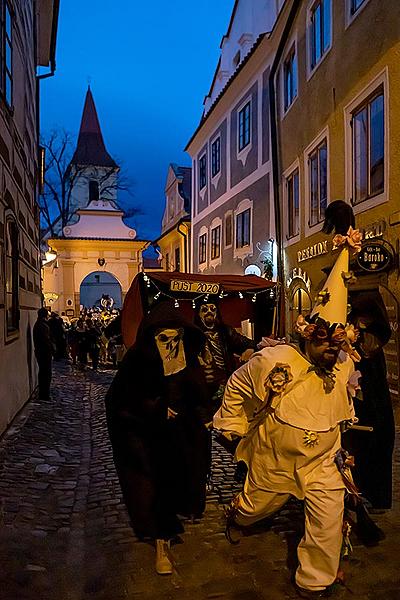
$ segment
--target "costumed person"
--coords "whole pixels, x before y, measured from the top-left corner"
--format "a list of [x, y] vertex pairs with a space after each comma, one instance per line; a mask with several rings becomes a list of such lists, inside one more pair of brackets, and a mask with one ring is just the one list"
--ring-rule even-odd
[[278, 511], [292, 495], [304, 501], [305, 521], [305, 533], [298, 547], [298, 566], [295, 576], [295, 584], [298, 595], [305, 598], [324, 597], [329, 594], [337, 576], [342, 545], [345, 484], [345, 467], [341, 445], [341, 429], [356, 422], [352, 401], [355, 369], [353, 359], [359, 358], [352, 345], [356, 337], [354, 326], [346, 325], [347, 305], [347, 294], [346, 278], [349, 266], [349, 248], [358, 251], [361, 247], [361, 235], [352, 228], [353, 220], [348, 218], [337, 226], [334, 241], [341, 249], [308, 322], [302, 316], [298, 319], [297, 330], [302, 340], [300, 348], [289, 345], [278, 345], [264, 348], [233, 374], [227, 384], [222, 406], [214, 418], [214, 427], [229, 438], [242, 437], [236, 451], [236, 459], [247, 463], [248, 471], [243, 491], [234, 498], [227, 512], [229, 527], [250, 525]]
[[48, 320], [49, 314], [47, 308], [40, 308], [37, 313], [37, 320], [34, 325], [33, 330], [33, 338], [35, 354], [38, 365], [38, 376], [39, 400], [50, 400], [50, 388], [52, 376], [52, 358], [55, 352], [55, 345], [52, 339]]
[[357, 349], [361, 356], [358, 368], [362, 374], [361, 383], [361, 399], [355, 398], [354, 403], [359, 424], [372, 427], [373, 431], [367, 435], [360, 431], [350, 431], [345, 438], [346, 449], [355, 456], [354, 478], [355, 482], [374, 510], [381, 511], [392, 508], [392, 459], [395, 437], [395, 424], [383, 348], [388, 342], [391, 336], [391, 330], [385, 308], [382, 301], [376, 293], [363, 291], [351, 298], [352, 308], [348, 318], [360, 332]]
[[207, 431], [205, 425], [213, 416], [207, 409], [206, 384], [198, 356], [204, 344], [204, 335], [198, 328], [183, 319], [179, 311], [167, 301], [155, 305], [141, 323], [135, 343], [127, 352], [107, 395], [106, 404], [108, 428], [113, 450], [113, 455], [125, 502], [135, 534], [140, 538], [153, 540], [156, 547], [156, 571], [160, 574], [170, 574], [173, 570], [173, 560], [170, 549], [170, 541], [184, 530], [180, 517], [201, 516], [205, 508], [207, 467]]
[[222, 322], [217, 302], [209, 298], [199, 306], [195, 321], [196, 325], [204, 332], [206, 339], [205, 347], [202, 353], [202, 362], [207, 383], [209, 401], [214, 413], [219, 408], [221, 404], [225, 386], [230, 376], [235, 370], [237, 366], [234, 355], [238, 356], [242, 362], [246, 362], [257, 348], [254, 341], [239, 333], [234, 328]]

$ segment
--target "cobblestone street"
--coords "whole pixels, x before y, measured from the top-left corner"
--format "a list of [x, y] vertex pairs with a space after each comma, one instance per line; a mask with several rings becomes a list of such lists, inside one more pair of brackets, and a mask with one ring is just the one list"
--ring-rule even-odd
[[[206, 514], [201, 523], [187, 525], [181, 542], [172, 548], [177, 562], [177, 571], [170, 577], [158, 577], [154, 570], [154, 548], [136, 540], [129, 525], [113, 463], [105, 422], [104, 395], [113, 376], [113, 371], [99, 372], [73, 370], [69, 364], [56, 363], [53, 384], [53, 396], [50, 402], [31, 402], [20, 414], [0, 442], [0, 521], [1, 600], [116, 600], [141, 598], [145, 600], [222, 598], [236, 600], [291, 599], [296, 597], [291, 584], [288, 566], [292, 565], [301, 522], [301, 503], [290, 502], [275, 518], [270, 526], [255, 528], [252, 534], [242, 537], [239, 546], [229, 545], [224, 536], [223, 505], [239, 487], [233, 480], [234, 466], [228, 454], [216, 443], [213, 452], [213, 489], [209, 492]], [[353, 535], [354, 551], [351, 559], [344, 564], [348, 589], [341, 588], [337, 596], [344, 599], [400, 600], [400, 576], [398, 568], [398, 541], [400, 533], [399, 450], [397, 445], [395, 467], [395, 502], [393, 510], [375, 518], [387, 537], [378, 547], [364, 548]]]

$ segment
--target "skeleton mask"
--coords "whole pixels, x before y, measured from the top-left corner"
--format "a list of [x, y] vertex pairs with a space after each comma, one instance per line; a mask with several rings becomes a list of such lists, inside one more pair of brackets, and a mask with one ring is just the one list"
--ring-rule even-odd
[[207, 303], [200, 306], [199, 313], [200, 318], [202, 322], [207, 329], [214, 329], [217, 319], [217, 308], [215, 304], [211, 303]]
[[180, 371], [186, 367], [186, 362], [183, 344], [183, 336], [184, 332], [182, 328], [177, 329], [161, 329], [156, 332], [155, 337], [156, 344], [163, 363], [164, 375], [166, 376], [171, 375]]

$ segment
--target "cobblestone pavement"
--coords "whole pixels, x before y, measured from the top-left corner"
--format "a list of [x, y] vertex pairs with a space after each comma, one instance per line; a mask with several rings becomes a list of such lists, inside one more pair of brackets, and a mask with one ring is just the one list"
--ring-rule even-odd
[[[295, 599], [295, 594], [290, 583], [290, 568], [294, 565], [296, 544], [301, 530], [302, 510], [300, 503], [290, 502], [269, 525], [261, 525], [242, 538], [238, 546], [229, 545], [224, 536], [223, 502], [227, 502], [239, 486], [233, 481], [234, 468], [229, 454], [216, 443], [213, 449], [213, 488], [209, 493], [206, 514], [201, 523], [187, 525], [181, 541], [172, 549], [178, 565], [176, 571], [171, 577], [158, 577], [154, 571], [154, 548], [137, 541], [130, 528], [114, 468], [105, 424], [104, 395], [113, 375], [111, 371], [101, 373], [73, 370], [70, 365], [57, 363], [54, 380], [52, 401], [46, 402], [32, 401], [20, 414], [0, 441], [0, 600], [117, 600], [141, 598], [148, 600], [178, 599], [275, 600]], [[395, 501], [393, 510], [375, 518], [386, 533], [386, 540], [373, 549], [361, 546], [354, 535], [354, 554], [344, 565], [348, 589], [341, 588], [336, 596], [346, 600], [400, 600], [400, 575], [398, 567], [398, 542], [400, 531], [400, 492], [399, 479], [400, 449], [398, 444], [395, 459]]]

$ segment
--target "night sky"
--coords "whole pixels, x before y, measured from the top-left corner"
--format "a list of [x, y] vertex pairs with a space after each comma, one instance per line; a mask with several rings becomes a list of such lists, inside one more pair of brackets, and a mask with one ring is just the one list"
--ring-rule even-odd
[[174, 0], [167, 2], [160, 0], [144, 3], [137, 0], [123, 0], [111, 3], [107, 0], [86, 1], [62, 0], [57, 43], [57, 67], [55, 77], [43, 81], [41, 85], [41, 130], [45, 134], [54, 128], [62, 128], [77, 136], [87, 87], [90, 81], [107, 149], [116, 161], [122, 164], [133, 184], [133, 198], [125, 197], [124, 202], [139, 206], [145, 213], [132, 223], [137, 229], [139, 238], [154, 239], [159, 234], [164, 202], [164, 189], [169, 162], [190, 166], [190, 158], [183, 149], [197, 126], [202, 112], [202, 102], [209, 89], [219, 55], [220, 42], [227, 29], [234, 0]]

